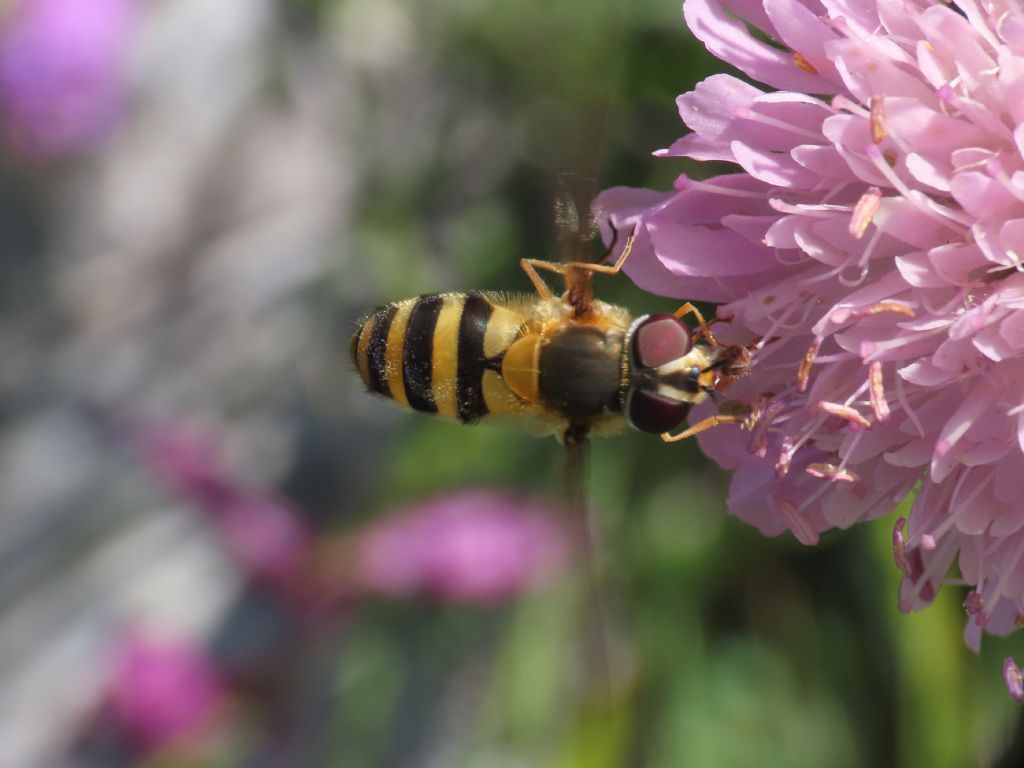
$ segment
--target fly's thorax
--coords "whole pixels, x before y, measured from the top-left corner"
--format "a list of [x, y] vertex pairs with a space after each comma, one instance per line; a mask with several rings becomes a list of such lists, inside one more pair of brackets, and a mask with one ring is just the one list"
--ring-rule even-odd
[[714, 387], [716, 374], [708, 348], [694, 343], [692, 331], [677, 317], [666, 313], [639, 317], [629, 329], [624, 350], [623, 366], [626, 372], [623, 396], [623, 409], [630, 424], [640, 431], [658, 433], [670, 432], [685, 419], [692, 405], [702, 402]]
[[561, 413], [571, 421], [587, 422], [608, 413], [616, 413], [621, 410], [622, 370], [623, 349], [625, 334], [622, 328], [613, 325], [571, 322], [548, 330], [535, 348], [537, 377], [537, 393], [542, 404]]

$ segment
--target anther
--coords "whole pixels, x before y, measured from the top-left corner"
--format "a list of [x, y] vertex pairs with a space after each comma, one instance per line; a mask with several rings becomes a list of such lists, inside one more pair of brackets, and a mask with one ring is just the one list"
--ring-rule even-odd
[[962, 605], [965, 611], [974, 621], [977, 626], [984, 627], [988, 622], [988, 617], [984, 610], [984, 601], [982, 596], [977, 590], [971, 590], [965, 598]]
[[793, 57], [792, 56], [794, 64], [799, 70], [812, 74], [819, 74], [815, 67], [810, 63], [804, 55], [799, 52], [794, 52]]
[[749, 452], [761, 458], [767, 454], [767, 441], [770, 426], [783, 407], [782, 401], [777, 399], [770, 402], [763, 408], [761, 402], [756, 402], [751, 412], [755, 422], [751, 428], [751, 436], [749, 444]]
[[871, 405], [877, 421], [884, 422], [888, 420], [890, 416], [890, 410], [886, 398], [883, 385], [883, 374], [882, 363], [877, 360], [869, 364], [869, 393]]
[[810, 370], [820, 349], [823, 339], [822, 337], [816, 337], [813, 341], [803, 359], [798, 370], [797, 383], [797, 391], [801, 393], [806, 390], [809, 378]]
[[813, 463], [808, 465], [805, 471], [812, 476], [820, 478], [827, 478], [834, 482], [847, 482], [851, 483], [859, 481], [859, 476], [855, 473], [845, 468], [838, 465], [827, 463]]
[[884, 102], [884, 96], [871, 96], [870, 103], [870, 116], [869, 120], [870, 124], [872, 141], [877, 145], [881, 143], [886, 137]]
[[859, 199], [853, 211], [849, 227], [850, 234], [859, 239], [863, 236], [879, 208], [882, 197], [881, 190], [877, 187], [870, 187]]
[[788, 473], [791, 461], [795, 452], [795, 444], [792, 436], [787, 435], [782, 438], [780, 448], [780, 452], [774, 468], [776, 476], [780, 479], [784, 477]]
[[892, 544], [894, 561], [898, 569], [906, 575], [910, 576], [910, 568], [906, 556], [905, 526], [907, 522], [906, 518], [901, 516], [895, 522], [892, 534]]
[[1024, 703], [1024, 675], [1012, 657], [1007, 657], [1004, 662], [1003, 667], [1003, 674], [1009, 693], [1014, 700], [1020, 703]]
[[902, 315], [906, 317], [912, 318], [916, 316], [915, 311], [911, 307], [899, 302], [893, 301], [882, 301], [866, 308], [851, 311], [849, 316], [855, 319], [861, 319], [865, 317], [886, 313], [893, 313]]
[[823, 401], [819, 401], [816, 406], [823, 412], [827, 414], [839, 417], [847, 421], [852, 425], [865, 429], [871, 429], [871, 423], [861, 414], [855, 408], [838, 403]]

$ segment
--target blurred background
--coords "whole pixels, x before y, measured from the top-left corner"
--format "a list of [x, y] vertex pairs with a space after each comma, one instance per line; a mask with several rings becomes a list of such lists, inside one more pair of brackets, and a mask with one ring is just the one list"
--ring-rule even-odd
[[[786, 538], [767, 541], [725, 513], [726, 478], [689, 444], [670, 446], [636, 433], [594, 444], [589, 489], [596, 551], [581, 557], [564, 505], [563, 453], [557, 443], [486, 424], [471, 428], [405, 413], [363, 392], [346, 349], [359, 318], [381, 302], [431, 291], [529, 289], [517, 259], [556, 255], [550, 211], [561, 172], [593, 178], [599, 187], [623, 184], [668, 189], [677, 173], [720, 173], [650, 156], [681, 133], [672, 99], [720, 67], [684, 29], [676, 0], [524, 0], [5, 0], [0, 12], [0, 766], [580, 766], [1016, 765], [1024, 741], [999, 668], [1017, 641], [988, 639], [977, 657], [962, 644], [963, 596], [948, 588], [922, 615], [898, 615], [890, 520], [829, 536], [813, 551]], [[674, 310], [675, 302], [639, 293], [624, 279], [604, 278], [598, 292], [639, 312]]]

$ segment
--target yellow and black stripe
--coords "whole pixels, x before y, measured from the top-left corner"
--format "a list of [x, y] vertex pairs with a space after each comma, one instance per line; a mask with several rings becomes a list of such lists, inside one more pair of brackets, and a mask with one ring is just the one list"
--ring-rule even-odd
[[368, 389], [418, 411], [457, 418], [466, 423], [474, 422], [492, 412], [508, 410], [511, 396], [503, 385], [499, 387], [502, 355], [517, 336], [521, 318], [519, 314], [497, 304], [492, 298], [479, 293], [428, 294], [382, 306], [365, 319], [351, 341], [351, 356]]

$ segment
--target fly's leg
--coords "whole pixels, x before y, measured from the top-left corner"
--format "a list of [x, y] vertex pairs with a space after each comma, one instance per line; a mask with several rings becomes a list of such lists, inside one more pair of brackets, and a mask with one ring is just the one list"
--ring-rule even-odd
[[710, 329], [709, 325], [697, 307], [690, 302], [687, 302], [674, 312], [675, 317], [682, 319], [687, 314], [693, 314], [704, 336], [711, 345], [720, 347], [725, 346], [717, 340]]
[[561, 263], [535, 259], [520, 259], [520, 265], [542, 298], [551, 298], [553, 294], [548, 286], [540, 276], [537, 269], [560, 274], [568, 281], [572, 270], [587, 272], [613, 275], [619, 273], [631, 252], [635, 235], [631, 234], [616, 261], [613, 265], [589, 262], [576, 261]]
[[733, 423], [738, 424], [745, 428], [750, 428], [755, 417], [755, 409], [748, 405], [737, 401], [728, 401], [722, 405], [722, 410], [717, 414], [709, 417], [691, 426], [682, 432], [673, 434], [667, 432], [660, 435], [663, 441], [669, 443], [683, 440], [720, 425]]
[[537, 271], [538, 268], [545, 269], [552, 271], [560, 271], [559, 265], [549, 262], [523, 258], [519, 260], [521, 267], [534, 286], [539, 296], [543, 299], [551, 299], [553, 295], [549, 287], [540, 276]]

